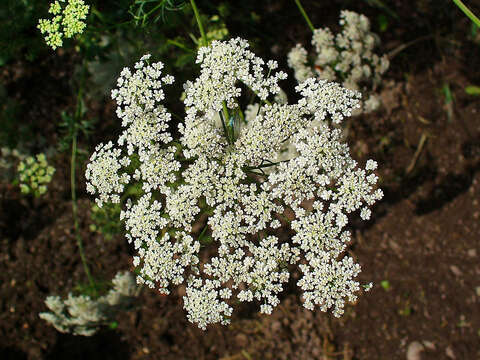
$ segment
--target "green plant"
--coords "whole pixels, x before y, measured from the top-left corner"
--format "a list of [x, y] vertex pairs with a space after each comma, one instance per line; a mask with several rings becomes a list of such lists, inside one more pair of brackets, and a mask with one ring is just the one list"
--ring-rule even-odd
[[30, 30], [34, 28], [38, 21], [38, 14], [44, 10], [45, 6], [45, 1], [41, 0], [1, 0], [0, 5], [0, 67], [8, 63], [13, 59], [33, 61], [40, 55], [45, 46], [39, 40], [36, 32]]
[[120, 204], [107, 204], [100, 208], [97, 204], [92, 204], [91, 218], [93, 222], [90, 226], [90, 230], [94, 232], [98, 232], [102, 234], [107, 240], [111, 240], [113, 236], [121, 233], [124, 229], [121, 222], [118, 221], [120, 215], [121, 209]]
[[464, 88], [465, 92], [469, 95], [476, 96], [480, 96], [480, 86], [471, 85]]
[[38, 154], [34, 157], [30, 156], [20, 162], [17, 168], [19, 185], [22, 193], [27, 194], [31, 194], [38, 197], [46, 193], [48, 183], [50, 182], [55, 171], [54, 167], [48, 165], [45, 154]]
[[460, 0], [452, 0], [463, 13], [478, 27], [480, 27], [480, 20], [464, 3]]
[[148, 25], [161, 21], [166, 22], [166, 12], [171, 11], [179, 11], [184, 9], [186, 5], [186, 2], [182, 0], [134, 0], [129, 9], [129, 12], [133, 18], [136, 26], [146, 27]]
[[390, 284], [391, 283], [387, 280], [382, 280], [380, 283], [382, 287], [385, 291], [389, 291], [391, 287]]
[[39, 21], [38, 28], [42, 34], [45, 34], [45, 41], [53, 50], [63, 45], [63, 38], [71, 38], [77, 34], [81, 34], [84, 30], [86, 25], [85, 21], [89, 10], [89, 5], [86, 5], [83, 0], [68, 0], [68, 4], [64, 5], [67, 0], [56, 0], [50, 4], [49, 13], [53, 15], [53, 19], [40, 19]]

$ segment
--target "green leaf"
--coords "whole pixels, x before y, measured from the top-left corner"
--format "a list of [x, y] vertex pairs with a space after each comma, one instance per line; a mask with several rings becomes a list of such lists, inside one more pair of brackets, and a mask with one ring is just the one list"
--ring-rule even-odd
[[385, 291], [389, 291], [390, 287], [390, 284], [388, 280], [384, 280], [380, 282], [381, 286], [383, 287]]
[[479, 28], [476, 24], [472, 22], [471, 25], [471, 36], [474, 37], [476, 36]]
[[118, 327], [118, 323], [115, 321], [114, 321], [109, 324], [109, 328], [113, 330], [117, 328]]
[[384, 32], [387, 31], [389, 24], [389, 22], [387, 18], [384, 14], [380, 14], [377, 19], [380, 32]]
[[472, 85], [465, 87], [465, 91], [468, 95], [479, 96], [480, 94], [480, 86], [477, 86]]
[[449, 84], [446, 83], [442, 88], [442, 92], [444, 93], [445, 99], [445, 103], [449, 104], [453, 102], [453, 97]]

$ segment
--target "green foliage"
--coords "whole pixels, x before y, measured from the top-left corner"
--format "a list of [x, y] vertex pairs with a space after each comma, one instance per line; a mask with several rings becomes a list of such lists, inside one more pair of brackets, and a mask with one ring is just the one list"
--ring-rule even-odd
[[465, 87], [465, 92], [469, 95], [476, 96], [480, 96], [480, 86], [477, 86], [472, 85]]
[[225, 24], [218, 15], [214, 15], [208, 19], [208, 30], [206, 34], [208, 42], [210, 43], [211, 41], [218, 40], [223, 40], [227, 38], [229, 34], [229, 32]]
[[101, 296], [105, 295], [112, 286], [111, 282], [103, 279], [95, 279], [94, 283], [86, 282], [81, 282], [76, 284], [73, 288], [72, 294], [76, 296], [87, 296], [94, 300], [99, 298]]
[[39, 14], [43, 13], [48, 4], [43, 0], [0, 0], [0, 67], [14, 59], [25, 59], [31, 61], [35, 60], [41, 51], [45, 49], [44, 44], [39, 39], [38, 32], [35, 28], [38, 22]]
[[106, 203], [102, 208], [98, 207], [95, 203], [92, 207], [91, 218], [93, 222], [90, 226], [90, 230], [94, 232], [98, 232], [102, 234], [107, 240], [111, 240], [113, 236], [122, 233], [124, 228], [123, 223], [118, 220], [120, 216], [121, 208], [119, 204]]
[[380, 283], [382, 287], [385, 291], [389, 291], [391, 287], [389, 282], [388, 280], [384, 280], [380, 282]]
[[19, 102], [8, 95], [5, 87], [0, 84], [0, 123], [2, 124], [2, 128], [0, 132], [0, 146], [11, 148], [16, 148], [19, 143], [25, 136], [28, 131], [28, 127], [19, 123], [18, 118], [21, 108]]
[[365, 0], [365, 1], [369, 6], [377, 8], [383, 11], [391, 17], [397, 20], [399, 19], [399, 17], [397, 13], [383, 1], [381, 0]]
[[37, 154], [35, 158], [31, 156], [27, 157], [25, 160], [20, 162], [17, 168], [20, 188], [22, 193], [27, 194], [33, 194], [36, 198], [46, 193], [48, 183], [50, 182], [55, 171], [54, 167], [48, 165], [44, 154]]
[[[77, 107], [77, 114], [73, 115], [64, 111], [61, 114], [61, 121], [59, 124], [60, 130], [63, 135], [59, 141], [59, 150], [63, 152], [69, 149], [71, 145], [73, 137], [76, 137], [78, 133], [80, 133], [85, 136], [89, 135], [93, 129], [94, 120], [90, 119], [85, 119], [86, 109], [83, 99], [79, 98], [79, 103]], [[75, 117], [76, 116], [81, 120], [76, 120]]]
[[114, 321], [113, 321], [109, 323], [108, 327], [112, 330], [118, 329], [117, 328], [118, 326], [118, 322]]
[[448, 122], [452, 122], [453, 121], [454, 113], [453, 108], [454, 102], [454, 98], [452, 92], [448, 83], [445, 83], [443, 87], [442, 88], [442, 92], [444, 96], [445, 108], [445, 109], [447, 113], [447, 118]]
[[480, 20], [464, 3], [460, 0], [453, 0], [453, 1], [462, 12], [477, 26], [480, 27]]
[[383, 14], [380, 14], [377, 18], [379, 30], [381, 32], [385, 32], [388, 30], [389, 24], [388, 18]]
[[404, 306], [404, 307], [398, 310], [398, 314], [405, 317], [410, 316], [412, 312], [412, 308], [409, 301], [407, 301]]
[[185, 6], [187, 2], [180, 0], [134, 0], [133, 4], [130, 7], [129, 12], [132, 16], [134, 20], [135, 25], [138, 26], [145, 27], [151, 23], [156, 23], [160, 21], [165, 22], [167, 21], [166, 14], [167, 11], [178, 11], [182, 10]]

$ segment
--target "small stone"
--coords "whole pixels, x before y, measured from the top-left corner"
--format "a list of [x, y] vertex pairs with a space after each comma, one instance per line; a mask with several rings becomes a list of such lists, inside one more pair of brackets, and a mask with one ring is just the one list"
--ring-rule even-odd
[[391, 240], [390, 239], [389, 244], [392, 249], [393, 250], [397, 253], [400, 253], [402, 249], [401, 248], [395, 241]]
[[424, 350], [424, 346], [419, 342], [418, 341], [414, 341], [409, 344], [407, 351], [406, 358], [408, 360], [421, 360], [421, 354]]
[[450, 346], [446, 348], [445, 353], [448, 358], [455, 360], [456, 358], [456, 357], [451, 347]]
[[467, 252], [468, 256], [471, 257], [475, 257], [477, 256], [477, 252], [476, 249], [469, 249]]
[[458, 276], [458, 277], [462, 275], [463, 274], [460, 269], [456, 266], [451, 264], [450, 269], [454, 275]]
[[434, 343], [430, 341], [423, 341], [423, 345], [424, 345], [426, 349], [433, 351], [437, 350], [436, 349], [436, 347]]

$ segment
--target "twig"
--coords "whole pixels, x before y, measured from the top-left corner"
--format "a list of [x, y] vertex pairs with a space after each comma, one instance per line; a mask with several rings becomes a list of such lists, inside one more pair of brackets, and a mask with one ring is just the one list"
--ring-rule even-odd
[[426, 133], [422, 133], [420, 140], [415, 153], [408, 167], [407, 168], [405, 173], [408, 174], [412, 172], [415, 166], [428, 138], [428, 136]]
[[409, 47], [419, 42], [427, 40], [434, 37], [432, 34], [431, 34], [416, 39], [401, 45], [400, 45], [391, 51], [387, 54], [388, 59], [391, 60], [397, 55], [404, 50]]

